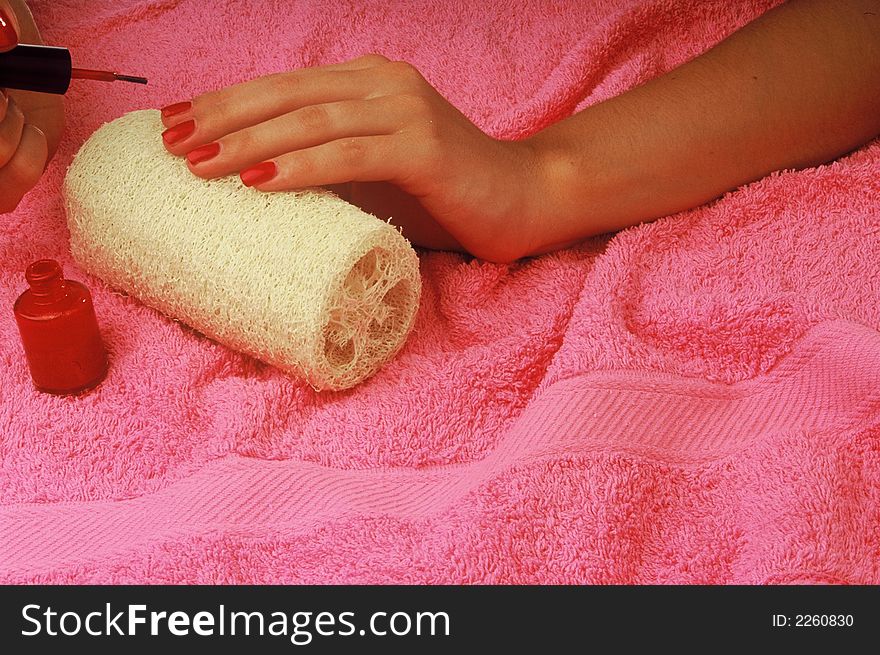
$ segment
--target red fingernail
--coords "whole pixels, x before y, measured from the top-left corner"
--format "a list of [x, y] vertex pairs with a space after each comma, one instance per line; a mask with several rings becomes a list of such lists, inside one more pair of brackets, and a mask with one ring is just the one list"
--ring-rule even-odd
[[166, 130], [162, 133], [162, 137], [166, 144], [172, 145], [191, 135], [195, 128], [195, 124], [194, 120], [188, 120]]
[[195, 165], [208, 160], [216, 156], [219, 152], [220, 148], [220, 143], [214, 142], [195, 149], [189, 152], [186, 157], [190, 164]]
[[186, 112], [192, 107], [192, 103], [188, 101], [184, 102], [181, 102], [169, 105], [161, 109], [161, 114], [163, 118], [167, 118]]
[[14, 47], [18, 44], [18, 37], [13, 23], [4, 9], [0, 8], [0, 48], [7, 49]]
[[240, 172], [240, 178], [244, 185], [250, 187], [266, 182], [274, 178], [277, 173], [277, 168], [274, 161], [264, 162]]

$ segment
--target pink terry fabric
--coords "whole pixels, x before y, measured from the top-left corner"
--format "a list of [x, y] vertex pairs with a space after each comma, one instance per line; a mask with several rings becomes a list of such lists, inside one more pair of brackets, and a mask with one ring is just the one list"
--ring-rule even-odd
[[[371, 51], [408, 61], [485, 131], [514, 139], [664, 72], [695, 56], [774, 5], [776, 0], [415, 3], [344, 1], [251, 3], [240, 0], [38, 0], [31, 4], [49, 42], [71, 46], [77, 65], [149, 76], [149, 87], [77, 82], [68, 96], [69, 131], [44, 180], [15, 213], [0, 221], [0, 389], [0, 583], [879, 583], [880, 565], [880, 144], [876, 141], [828, 166], [771, 175], [703, 207], [586, 242], [576, 248], [504, 266], [449, 253], [420, 252], [424, 291], [414, 333], [397, 359], [352, 391], [319, 393], [259, 362], [224, 348], [78, 271], [71, 258], [58, 188], [74, 152], [99, 125], [133, 109], [157, 107], [264, 73], [343, 60]], [[50, 256], [90, 287], [113, 362], [108, 378], [96, 391], [79, 399], [45, 396], [32, 389], [11, 311], [29, 261]]]

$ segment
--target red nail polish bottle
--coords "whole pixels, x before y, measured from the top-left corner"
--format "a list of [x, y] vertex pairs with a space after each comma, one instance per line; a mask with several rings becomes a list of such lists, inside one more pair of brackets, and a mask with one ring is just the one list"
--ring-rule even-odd
[[25, 276], [30, 286], [15, 302], [14, 311], [34, 385], [38, 390], [55, 394], [78, 394], [96, 386], [106, 375], [108, 364], [107, 354], [98, 329], [90, 292], [79, 282], [64, 279], [61, 267], [55, 260], [45, 259], [33, 263], [27, 268]]

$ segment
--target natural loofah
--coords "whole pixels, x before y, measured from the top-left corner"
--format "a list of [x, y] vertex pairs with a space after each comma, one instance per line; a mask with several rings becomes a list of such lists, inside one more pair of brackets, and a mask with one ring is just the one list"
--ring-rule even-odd
[[418, 256], [395, 227], [359, 210], [331, 193], [317, 190], [283, 193], [265, 193], [243, 187], [236, 177], [205, 181], [191, 174], [181, 160], [167, 153], [162, 144], [159, 111], [135, 111], [98, 129], [79, 151], [67, 174], [64, 189], [73, 256], [83, 268], [153, 307], [219, 341], [308, 380], [315, 389], [347, 389], [372, 375], [401, 348], [412, 326], [420, 297]]

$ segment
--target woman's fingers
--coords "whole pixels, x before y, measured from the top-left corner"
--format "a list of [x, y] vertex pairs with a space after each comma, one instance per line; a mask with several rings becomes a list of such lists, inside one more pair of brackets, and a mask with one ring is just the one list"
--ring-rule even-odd
[[400, 135], [380, 135], [376, 136], [345, 138], [283, 155], [241, 171], [240, 176], [243, 183], [263, 191], [276, 191], [337, 184], [351, 181], [366, 182], [387, 180], [394, 181], [400, 171], [406, 168], [401, 160]]
[[48, 147], [45, 135], [35, 126], [28, 124], [22, 130], [21, 139], [15, 152], [7, 164], [0, 169], [0, 213], [10, 212], [15, 209], [23, 197], [39, 180], [44, 170], [48, 155]]
[[[412, 176], [437, 169], [439, 149], [436, 136], [447, 117], [432, 88], [412, 65], [372, 55], [340, 64], [268, 76], [196, 97], [193, 101], [167, 107], [163, 112], [165, 147], [173, 154], [186, 157], [190, 170], [203, 178], [214, 178], [238, 172], [246, 185], [269, 191], [352, 182], [391, 181], [410, 186]], [[433, 185], [434, 177], [416, 186], [423, 188]]]
[[[40, 128], [24, 121], [33, 122], [35, 118], [42, 119], [42, 115], [32, 116], [32, 107], [28, 101], [29, 97], [16, 96], [23, 103], [20, 108], [6, 90], [0, 89], [0, 213], [10, 212], [16, 208], [24, 195], [38, 182], [45, 168], [49, 154], [49, 147], [46, 136]], [[28, 42], [41, 42], [26, 7], [23, 2], [15, 2], [24, 22], [24, 32], [10, 3], [6, 0], [0, 0], [0, 53], [16, 47], [21, 35]]]
[[9, 4], [4, 0], [0, 0], [0, 52], [5, 52], [15, 47], [18, 43], [19, 27], [17, 23], [17, 19]]
[[271, 119], [305, 106], [365, 97], [371, 88], [369, 70], [387, 59], [376, 54], [341, 64], [270, 75], [198, 96], [191, 101], [172, 104], [162, 109], [162, 120], [166, 130], [163, 136], [167, 147], [174, 154], [183, 154], [192, 148], [215, 140], [222, 136]]
[[4, 93], [0, 93], [0, 140], [0, 168], [6, 166], [13, 157], [19, 147], [25, 122], [24, 115], [13, 100]]
[[207, 178], [223, 176], [287, 153], [345, 138], [369, 136], [393, 133], [402, 121], [402, 104], [385, 97], [366, 100], [353, 100], [315, 105], [310, 105], [226, 136], [188, 152], [186, 156], [191, 170], [197, 175]]
[[218, 92], [213, 97], [201, 96], [192, 101], [192, 108], [172, 118], [177, 121], [162, 133], [167, 149], [174, 154], [181, 155], [193, 148], [216, 140], [221, 137], [307, 106], [360, 98], [366, 94], [369, 79], [359, 71], [332, 71], [316, 75], [295, 73], [274, 75], [261, 78]]
[[[376, 54], [368, 54], [349, 61], [265, 76], [199, 95], [194, 100], [174, 103], [162, 109], [162, 120], [167, 128], [192, 118], [193, 103], [197, 102], [200, 106], [208, 107], [234, 100], [238, 101], [243, 93], [249, 93], [255, 91], [271, 91], [277, 88], [276, 83], [283, 86], [284, 79], [293, 76], [311, 76], [325, 72], [349, 71], [366, 69], [375, 67], [389, 61], [386, 57]], [[272, 78], [276, 78], [274, 82], [265, 82]], [[271, 100], [270, 97], [262, 100]]]

